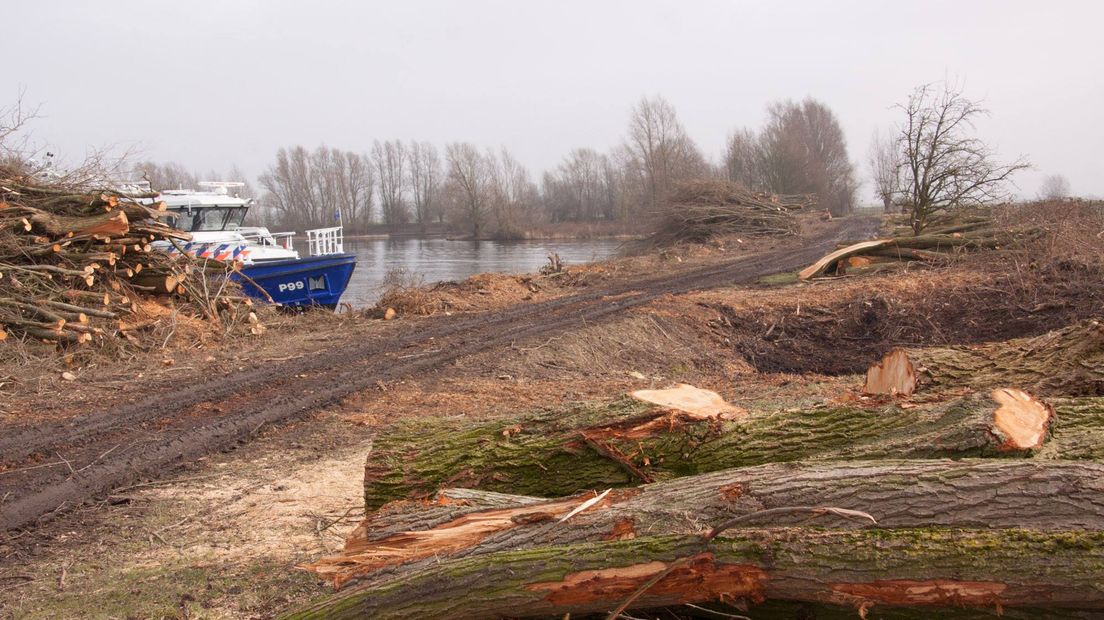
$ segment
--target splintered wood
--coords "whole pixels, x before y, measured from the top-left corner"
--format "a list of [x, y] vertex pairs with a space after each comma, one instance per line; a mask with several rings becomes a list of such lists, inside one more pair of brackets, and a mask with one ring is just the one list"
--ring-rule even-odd
[[716, 417], [726, 419], [733, 419], [747, 415], [747, 411], [741, 408], [730, 404], [715, 392], [703, 389], [687, 384], [678, 384], [673, 388], [654, 390], [638, 390], [631, 393], [631, 397], [638, 400], [681, 412], [695, 418], [705, 418]]
[[818, 260], [813, 264], [800, 271], [798, 274], [799, 279], [805, 280], [825, 273], [829, 267], [835, 265], [838, 261], [858, 254], [864, 251], [888, 246], [894, 242], [888, 239], [882, 239], [857, 243], [832, 252]]
[[1054, 416], [1054, 411], [1051, 406], [1038, 400], [1018, 389], [1004, 388], [993, 390], [991, 397], [1000, 405], [994, 414], [994, 427], [1007, 438], [1005, 443], [1017, 449], [1035, 449], [1042, 446], [1050, 423]]
[[905, 350], [901, 349], [893, 349], [881, 361], [873, 365], [868, 369], [862, 393], [869, 394], [881, 394], [895, 396], [911, 396], [916, 389], [917, 379], [916, 371]]

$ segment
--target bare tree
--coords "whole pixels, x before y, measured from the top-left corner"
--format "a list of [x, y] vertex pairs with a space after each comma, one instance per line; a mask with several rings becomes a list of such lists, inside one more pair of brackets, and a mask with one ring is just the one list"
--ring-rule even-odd
[[18, 134], [23, 131], [27, 123], [36, 118], [39, 110], [39, 106], [29, 107], [25, 104], [25, 90], [21, 89], [14, 103], [5, 107], [0, 107], [0, 163], [16, 164], [23, 165], [31, 153], [28, 147], [30, 138], [27, 134], [17, 138]]
[[183, 165], [176, 162], [167, 162], [160, 164], [150, 161], [137, 163], [132, 174], [149, 182], [152, 189], [157, 190], [198, 189], [199, 176], [194, 172], [189, 170]]
[[1069, 181], [1063, 175], [1057, 174], [1046, 176], [1040, 187], [1039, 194], [1039, 198], [1043, 200], [1055, 201], [1067, 198], [1071, 195], [1071, 191]]
[[501, 238], [514, 238], [519, 235], [523, 224], [530, 223], [533, 206], [536, 202], [537, 189], [530, 179], [528, 170], [513, 157], [506, 148], [502, 148], [497, 156], [493, 151], [488, 150], [485, 156], [485, 162], [488, 174], [491, 208], [496, 225], [495, 236]]
[[488, 187], [489, 174], [484, 157], [474, 145], [466, 142], [448, 144], [446, 148], [446, 159], [448, 170], [449, 195], [453, 200], [458, 219], [471, 228], [473, 237], [479, 238], [488, 210]]
[[381, 143], [377, 140], [373, 145], [372, 158], [378, 180], [381, 209], [384, 223], [391, 226], [405, 223], [410, 219], [405, 200], [406, 179], [405, 168], [406, 162], [405, 147], [401, 141], [388, 141]]
[[765, 189], [782, 194], [815, 193], [818, 197], [819, 204], [837, 215], [850, 212], [853, 208], [856, 183], [843, 132], [833, 112], [821, 102], [809, 98], [800, 103], [788, 101], [771, 104], [768, 108], [768, 121], [760, 136], [758, 161], [760, 181]]
[[336, 220], [354, 231], [360, 231], [371, 220], [373, 191], [375, 181], [371, 165], [364, 155], [321, 146], [311, 153], [299, 145], [288, 149], [278, 149], [276, 161], [260, 178], [261, 187], [266, 191], [261, 201], [280, 225], [296, 229], [331, 226]]
[[885, 212], [893, 211], [895, 197], [900, 192], [900, 168], [896, 142], [893, 136], [884, 136], [876, 130], [872, 137], [870, 149], [869, 164], [876, 197], [881, 201]]
[[353, 228], [361, 228], [371, 221], [376, 180], [372, 166], [365, 155], [349, 152], [338, 153], [334, 161], [340, 218], [342, 223], [348, 222]]
[[660, 96], [652, 98], [643, 98], [634, 107], [631, 114], [626, 147], [643, 183], [643, 201], [648, 209], [653, 210], [663, 202], [676, 182], [704, 174], [706, 166], [704, 158], [679, 121], [673, 106]]
[[897, 106], [905, 116], [897, 138], [899, 155], [901, 159], [902, 200], [915, 234], [919, 234], [937, 213], [960, 207], [986, 204], [1008, 198], [1007, 184], [1016, 172], [1030, 167], [1022, 157], [1008, 166], [995, 163], [994, 154], [980, 139], [973, 136], [975, 119], [988, 113], [985, 109], [965, 97], [958, 89], [947, 84], [938, 87], [928, 84], [915, 89], [905, 104]]
[[729, 137], [726, 146], [724, 156], [724, 174], [727, 179], [749, 188], [759, 189], [763, 186], [760, 171], [760, 161], [759, 140], [754, 131], [745, 128], [733, 132]]
[[443, 218], [443, 209], [440, 208], [439, 187], [441, 180], [441, 166], [439, 157], [436, 149], [431, 143], [411, 141], [407, 150], [409, 183], [414, 209], [415, 218], [418, 223], [424, 225], [435, 219], [439, 221]]
[[578, 148], [569, 153], [555, 171], [548, 173], [544, 180], [546, 195], [545, 204], [553, 221], [572, 221], [604, 219], [609, 216], [616, 207], [613, 203], [615, 199], [609, 192], [608, 183], [617, 179], [608, 158], [591, 149]]

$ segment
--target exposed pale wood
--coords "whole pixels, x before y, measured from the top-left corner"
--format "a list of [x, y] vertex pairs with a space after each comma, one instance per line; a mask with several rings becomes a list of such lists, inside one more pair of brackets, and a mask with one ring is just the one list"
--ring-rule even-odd
[[730, 419], [747, 415], [747, 411], [728, 403], [717, 393], [709, 390], [705, 390], [688, 384], [678, 384], [672, 388], [662, 389], [638, 390], [629, 394], [635, 399], [670, 409], [674, 409], [693, 417], [705, 418], [714, 417]]
[[808, 267], [800, 271], [798, 274], [799, 279], [806, 280], [823, 274], [832, 265], [838, 261], [871, 249], [885, 247], [893, 243], [893, 239], [880, 239], [878, 240], [866, 241], [850, 245], [846, 247], [836, 250], [823, 257]]
[[866, 374], [866, 379], [862, 391], [867, 394], [877, 394], [909, 396], [913, 393], [916, 387], [917, 377], [916, 371], [905, 349], [894, 349], [884, 356], [882, 360], [869, 368]]

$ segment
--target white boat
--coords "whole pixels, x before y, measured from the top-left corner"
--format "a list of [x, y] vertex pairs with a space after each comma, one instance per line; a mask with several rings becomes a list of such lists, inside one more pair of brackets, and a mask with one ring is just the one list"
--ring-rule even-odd
[[169, 212], [175, 216], [172, 225], [193, 235], [192, 240], [184, 244], [158, 243], [159, 248], [170, 253], [184, 252], [196, 257], [241, 262], [241, 272], [248, 278], [239, 278], [246, 292], [258, 298], [290, 306], [317, 305], [335, 307], [347, 285], [356, 263], [355, 255], [344, 253], [342, 226], [306, 230], [309, 257], [302, 257], [292, 246], [293, 232], [271, 233], [266, 227], [244, 226], [244, 221], [253, 200], [230, 194], [231, 189], [243, 187], [242, 183], [218, 182], [204, 182], [199, 184], [203, 190], [163, 190], [155, 200], [164, 202]]

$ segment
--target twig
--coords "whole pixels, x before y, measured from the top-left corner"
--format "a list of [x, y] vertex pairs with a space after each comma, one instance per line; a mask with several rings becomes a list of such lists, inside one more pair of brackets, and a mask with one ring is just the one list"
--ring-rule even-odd
[[578, 506], [563, 517], [559, 519], [558, 523], [563, 523], [578, 514], [597, 503], [607, 496], [612, 491], [612, 487], [594, 497], [583, 502]]
[[47, 463], [10, 470], [0, 471], [0, 476], [15, 473], [60, 465], [65, 463], [65, 461], [57, 461], [48, 463]]
[[691, 557], [683, 557], [669, 565], [666, 569], [658, 573], [646, 582], [635, 591], [607, 616], [607, 620], [617, 620], [629, 606], [638, 598], [657, 583], [676, 569], [686, 564], [690, 561]]
[[76, 562], [73, 560], [67, 563], [62, 563], [61, 571], [58, 580], [58, 589], [62, 591], [65, 587], [65, 583], [67, 575], [68, 568], [72, 566]]
[[93, 465], [97, 462], [105, 457], [116, 449], [122, 445], [117, 443], [116, 445], [100, 455], [95, 459], [77, 471], [83, 471]]
[[215, 474], [202, 476], [153, 481], [126, 486], [115, 489], [113, 492], [114, 493], [146, 487], [153, 486], [169, 485], [181, 482], [187, 482], [222, 477], [227, 474]]
[[68, 468], [70, 472], [70, 475], [74, 475], [78, 472], [72, 467], [71, 463], [57, 452], [55, 453], [64, 463]]
[[721, 617], [737, 620], [752, 620], [750, 617], [736, 614], [731, 614], [688, 603], [684, 603], [683, 605], [690, 608], [701, 611], [714, 614]]

